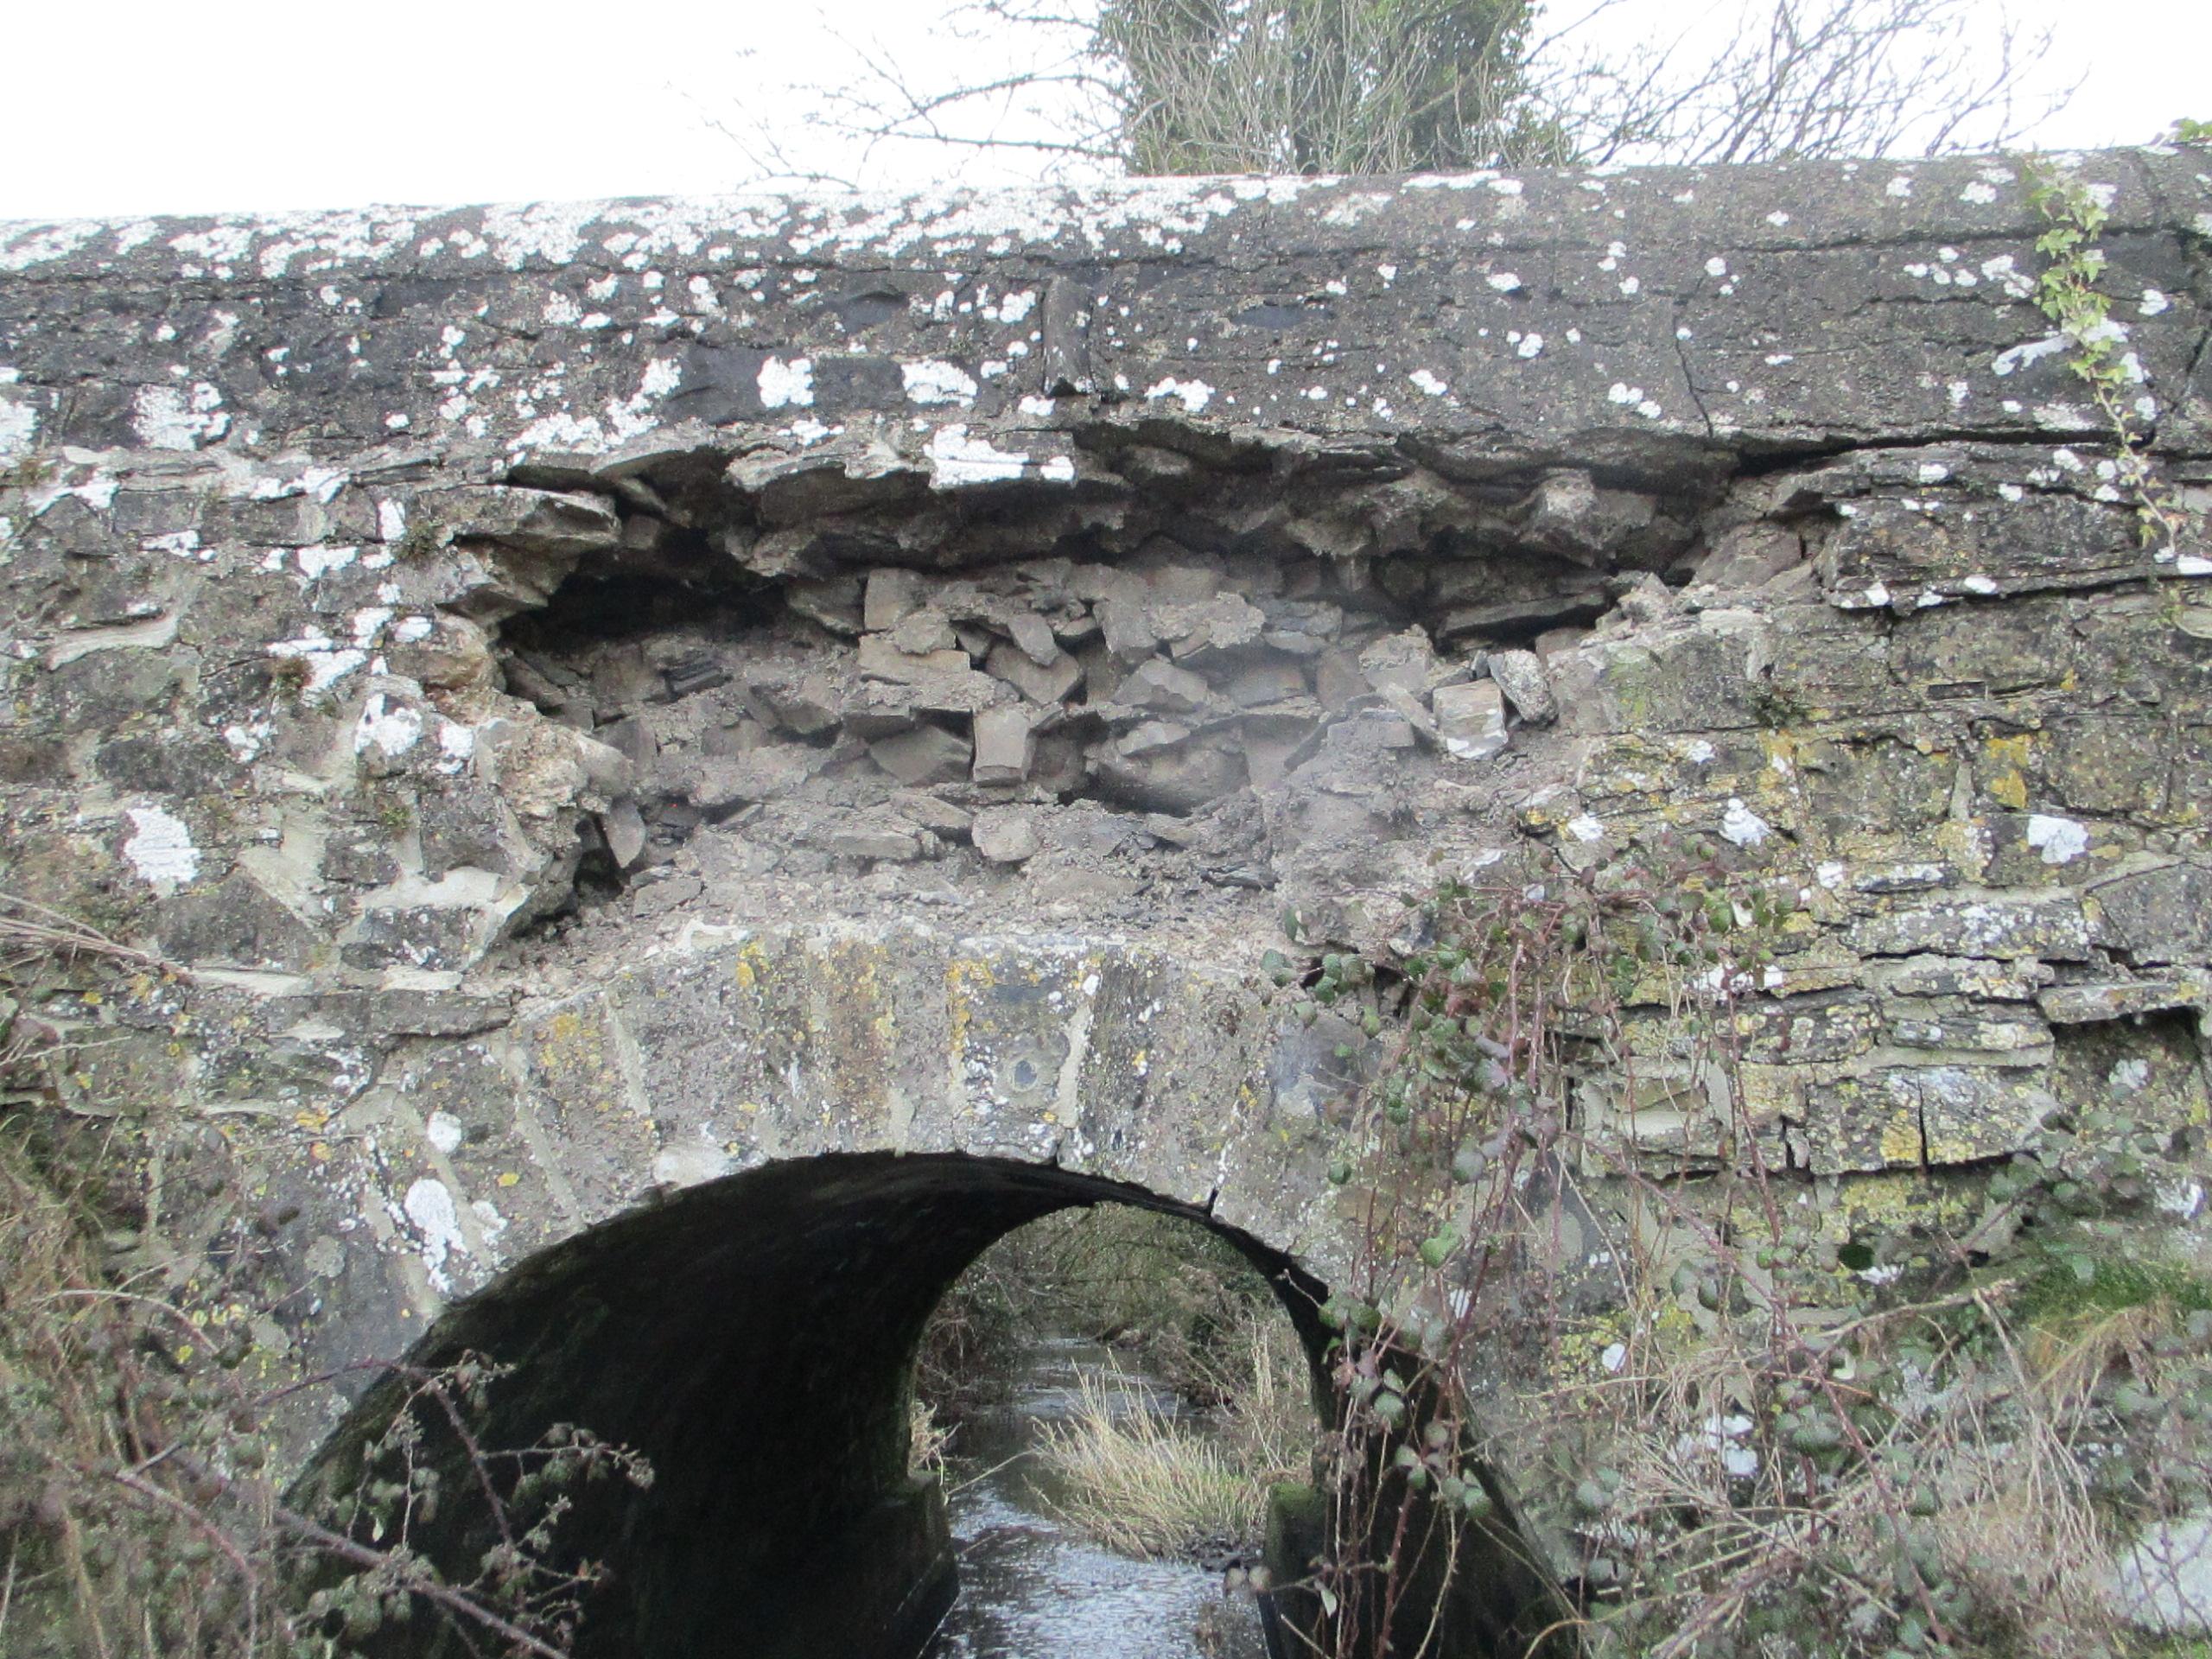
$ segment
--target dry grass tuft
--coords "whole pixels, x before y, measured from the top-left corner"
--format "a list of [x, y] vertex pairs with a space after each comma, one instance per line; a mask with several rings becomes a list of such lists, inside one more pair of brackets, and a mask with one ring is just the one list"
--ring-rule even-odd
[[910, 1398], [908, 1414], [908, 1467], [911, 1473], [942, 1476], [945, 1467], [951, 1429], [939, 1421], [931, 1405], [918, 1395]]
[[1038, 1454], [1062, 1487], [1051, 1506], [1058, 1517], [1107, 1547], [1136, 1556], [1162, 1556], [1187, 1553], [1211, 1539], [1246, 1537], [1262, 1521], [1265, 1491], [1245, 1476], [1219, 1440], [1144, 1407], [1116, 1412], [1112, 1382], [1086, 1375], [1082, 1408], [1064, 1423], [1045, 1424]]
[[1109, 1548], [1144, 1557], [1186, 1554], [1210, 1542], [1255, 1541], [1263, 1526], [1268, 1489], [1276, 1481], [1306, 1475], [1316, 1425], [1302, 1352], [1281, 1318], [1261, 1310], [1244, 1320], [1227, 1358], [1212, 1360], [1224, 1408], [1212, 1420], [1195, 1424], [1170, 1418], [1143, 1406], [1116, 1410], [1118, 1391], [1109, 1379], [1084, 1377], [1083, 1408], [1064, 1424], [1046, 1424], [1038, 1452], [1060, 1494], [1052, 1506], [1061, 1520]]

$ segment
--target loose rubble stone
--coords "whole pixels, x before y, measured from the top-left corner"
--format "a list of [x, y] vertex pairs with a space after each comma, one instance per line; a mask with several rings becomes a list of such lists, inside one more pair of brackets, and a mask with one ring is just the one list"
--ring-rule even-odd
[[903, 784], [912, 787], [951, 781], [965, 776], [974, 755], [973, 743], [968, 738], [934, 725], [920, 725], [912, 730], [877, 741], [869, 746], [869, 753], [878, 765]]
[[1426, 695], [1436, 675], [1436, 657], [1429, 636], [1417, 628], [1378, 640], [1359, 653], [1359, 664], [1369, 688], [1379, 693], [1393, 688], [1417, 696]]
[[1034, 737], [1029, 713], [1017, 706], [986, 710], [976, 716], [974, 726], [973, 781], [984, 785], [1015, 784], [1024, 781], [1029, 774], [1034, 753]]
[[1118, 695], [1122, 701], [1187, 714], [1205, 708], [1211, 701], [1211, 690], [1204, 677], [1159, 658], [1148, 658], [1122, 681]]
[[1020, 864], [1035, 856], [1040, 849], [1031, 812], [1020, 808], [989, 808], [977, 814], [972, 830], [976, 849], [990, 863], [1007, 865]]
[[1436, 727], [1446, 750], [1455, 758], [1465, 760], [1488, 759], [1503, 750], [1509, 742], [1504, 701], [1500, 687], [1493, 681], [1485, 680], [1439, 688], [1430, 700]]
[[1487, 671], [1522, 721], [1533, 726], [1550, 723], [1557, 711], [1541, 658], [1532, 651], [1511, 650], [1489, 653], [1486, 658]]
[[1040, 704], [1057, 704], [1073, 696], [1084, 683], [1081, 664], [1071, 656], [1062, 655], [1048, 665], [1039, 666], [1027, 653], [1010, 645], [1000, 644], [992, 647], [985, 661], [985, 670], [991, 675], [1011, 684], [1029, 700]]
[[645, 849], [648, 830], [636, 803], [626, 797], [616, 802], [601, 821], [609, 852], [618, 868], [627, 869], [634, 865]]

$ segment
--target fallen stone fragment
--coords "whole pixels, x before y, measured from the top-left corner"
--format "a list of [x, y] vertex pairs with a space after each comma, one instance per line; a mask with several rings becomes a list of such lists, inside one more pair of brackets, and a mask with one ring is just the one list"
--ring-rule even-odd
[[1461, 760], [1483, 760], [1496, 754], [1507, 747], [1506, 710], [1503, 693], [1496, 682], [1486, 680], [1440, 688], [1432, 696], [1431, 706], [1438, 732], [1447, 753]]
[[1122, 702], [1187, 713], [1205, 707], [1211, 698], [1206, 680], [1159, 657], [1145, 660], [1124, 679], [1117, 696]]
[[826, 842], [830, 850], [842, 856], [862, 859], [909, 861], [920, 857], [921, 840], [914, 830], [893, 823], [861, 821], [839, 826], [830, 833]]
[[930, 793], [918, 791], [900, 793], [893, 803], [899, 817], [944, 837], [966, 838], [970, 831], [973, 815], [964, 809]]
[[[949, 653], [954, 649], [958, 639], [944, 613], [925, 606], [906, 614], [889, 632], [890, 643], [899, 651], [910, 657], [927, 658], [935, 653]], [[964, 648], [960, 654], [966, 657]]]
[[868, 573], [862, 610], [862, 626], [871, 632], [887, 632], [922, 605], [923, 578], [914, 571], [895, 569], [879, 569]]
[[952, 781], [966, 774], [974, 752], [969, 738], [933, 725], [922, 725], [871, 743], [868, 752], [879, 766], [911, 788]]
[[948, 635], [946, 645], [915, 652], [905, 651], [891, 636], [870, 634], [861, 639], [857, 660], [862, 675], [896, 683], [912, 683], [944, 675], [968, 673], [972, 666], [966, 652], [950, 647]]
[[1011, 807], [988, 808], [976, 814], [972, 827], [973, 843], [986, 860], [999, 864], [1019, 864], [1034, 856], [1040, 848], [1030, 810]]
[[766, 745], [736, 755], [702, 757], [686, 773], [686, 793], [694, 805], [709, 813], [721, 812], [743, 804], [770, 800], [786, 793], [812, 776], [820, 760], [819, 752], [799, 745]]
[[785, 586], [784, 597], [787, 607], [794, 613], [812, 620], [833, 633], [849, 638], [861, 632], [861, 588], [858, 577], [842, 576], [821, 579], [794, 581]]
[[[1412, 693], [1393, 686], [1382, 694], [1382, 704], [1407, 728], [1409, 741], [1414, 737], [1433, 748], [1442, 741], [1437, 724], [1430, 710]], [[1406, 747], [1399, 743], [1390, 747]]]
[[1039, 668], [1050, 668], [1063, 659], [1063, 653], [1051, 626], [1045, 619], [1032, 613], [1017, 613], [1007, 619], [1007, 630], [1015, 645]]
[[1489, 672], [1522, 720], [1531, 725], [1548, 724], [1556, 717], [1557, 709], [1541, 658], [1533, 651], [1516, 649], [1491, 652], [1488, 658]]
[[1426, 694], [1435, 675], [1436, 661], [1433, 649], [1427, 634], [1416, 627], [1375, 641], [1360, 652], [1358, 661], [1369, 686], [1377, 693], [1394, 687], [1418, 696]]
[[1194, 660], [1203, 664], [1224, 655], [1238, 653], [1257, 644], [1267, 623], [1263, 613], [1237, 594], [1224, 594], [1198, 603], [1179, 602], [1152, 607], [1151, 623], [1161, 637], [1172, 639], [1172, 654], [1178, 661]]
[[1162, 721], [1147, 721], [1123, 736], [1116, 746], [1117, 752], [1125, 758], [1133, 758], [1175, 747], [1187, 741], [1191, 735], [1191, 728], [1176, 722]]
[[765, 677], [753, 682], [760, 702], [778, 725], [800, 736], [813, 736], [838, 724], [836, 685], [825, 675], [810, 674], [798, 678]]
[[1305, 696], [1308, 690], [1303, 671], [1294, 663], [1274, 662], [1260, 664], [1236, 676], [1227, 687], [1230, 699], [1242, 707], [1253, 708]]
[[645, 848], [647, 838], [646, 828], [635, 800], [627, 796], [615, 802], [601, 820], [601, 830], [617, 868], [626, 870], [635, 864]]
[[975, 716], [973, 779], [979, 785], [1001, 785], [1023, 782], [1029, 774], [1034, 754], [1034, 733], [1028, 711], [1016, 705], [988, 709]]
[[1074, 658], [1064, 654], [1048, 666], [1039, 666], [1027, 652], [1012, 645], [1001, 644], [992, 647], [984, 664], [988, 674], [1010, 684], [1034, 703], [1056, 704], [1070, 697], [1083, 683], [1083, 669]]
[[1135, 664], [1150, 656], [1160, 645], [1160, 637], [1147, 622], [1142, 604], [1116, 598], [1103, 601], [1096, 608], [1104, 645], [1112, 657], [1125, 664]]

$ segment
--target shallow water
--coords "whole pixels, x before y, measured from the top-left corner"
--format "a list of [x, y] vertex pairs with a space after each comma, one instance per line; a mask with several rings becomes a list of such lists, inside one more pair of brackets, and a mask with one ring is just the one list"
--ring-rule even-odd
[[[1089, 1544], [1049, 1517], [1044, 1477], [1029, 1452], [1041, 1422], [1065, 1417], [1080, 1407], [1085, 1374], [1110, 1378], [1116, 1410], [1176, 1410], [1175, 1396], [1153, 1379], [1126, 1373], [1111, 1351], [1098, 1344], [1053, 1338], [1033, 1348], [1003, 1406], [963, 1422], [954, 1446], [960, 1457], [949, 1508], [961, 1561], [959, 1597], [925, 1659], [1257, 1659], [1263, 1652], [1256, 1613], [1249, 1599], [1224, 1600], [1217, 1574], [1185, 1562], [1137, 1560]], [[1204, 1618], [1214, 1633], [1203, 1647], [1196, 1634]], [[971, 1478], [959, 1471], [962, 1466], [988, 1471]]]

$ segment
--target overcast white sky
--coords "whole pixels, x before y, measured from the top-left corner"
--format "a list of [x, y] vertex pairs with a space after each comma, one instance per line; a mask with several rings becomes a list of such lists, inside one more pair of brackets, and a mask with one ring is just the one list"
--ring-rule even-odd
[[[813, 0], [668, 0], [585, 7], [558, 0], [386, 0], [345, 8], [310, 0], [160, 0], [154, 4], [17, 0], [3, 31], [10, 72], [0, 107], [0, 219], [725, 192], [748, 185], [756, 171], [725, 128], [778, 130], [815, 152], [801, 125], [811, 102], [802, 88], [854, 73], [822, 35]], [[2181, 115], [2212, 119], [2212, 3], [2202, 0], [2011, 0], [2015, 16], [2057, 36], [2044, 81], [2083, 83], [2066, 107], [2031, 136], [2048, 149], [2148, 140]], [[881, 40], [919, 79], [988, 60], [992, 42], [953, 40], [941, 24], [947, 0], [840, 0], [831, 15], [849, 41]], [[961, 158], [910, 154], [876, 161], [860, 181], [890, 188], [1007, 176]], [[1678, 28], [1715, 0], [1627, 0], [1615, 29]], [[850, 176], [852, 158], [824, 153], [823, 170]]]

